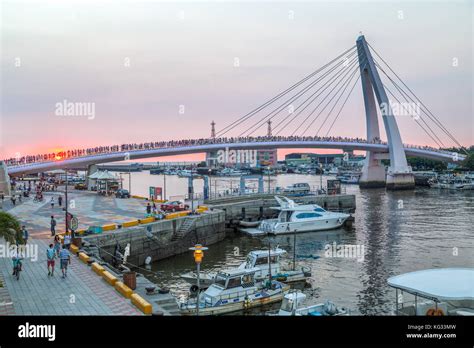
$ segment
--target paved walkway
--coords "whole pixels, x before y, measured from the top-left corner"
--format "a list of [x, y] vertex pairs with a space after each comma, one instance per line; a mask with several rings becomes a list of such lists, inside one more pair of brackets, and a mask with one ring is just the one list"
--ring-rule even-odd
[[[72, 190], [73, 191], [68, 193], [69, 206], [68, 210], [78, 218], [79, 222], [79, 229], [87, 228], [94, 225], [102, 225], [112, 223], [119, 223], [145, 217], [146, 209], [146, 201], [137, 199], [117, 199], [114, 197], [103, 197], [94, 192], [88, 192]], [[64, 222], [65, 214], [63, 210], [64, 204], [64, 193], [60, 192], [49, 192], [44, 194], [44, 201], [40, 203], [33, 202], [33, 198], [24, 198], [22, 203], [13, 207], [10, 202], [6, 202], [4, 208], [10, 213], [14, 215], [24, 224], [25, 224], [31, 235], [41, 238], [48, 238], [50, 234], [50, 216], [53, 215], [57, 222], [56, 232], [64, 232], [65, 226]], [[63, 195], [63, 207], [58, 207], [57, 196]], [[50, 206], [51, 197], [55, 197], [55, 202], [54, 209]]]
[[76, 257], [72, 255], [72, 262], [68, 269], [68, 278], [62, 279], [58, 261], [56, 261], [55, 277], [48, 277], [46, 265], [46, 240], [34, 239], [28, 242], [38, 247], [38, 257], [36, 261], [25, 259], [23, 270], [18, 281], [11, 275], [12, 267], [10, 258], [0, 258], [0, 279], [5, 287], [0, 288], [0, 315], [136, 315], [143, 314], [138, 310], [126, 299], [117, 292], [100, 277], [90, 270], [89, 266], [83, 263]]

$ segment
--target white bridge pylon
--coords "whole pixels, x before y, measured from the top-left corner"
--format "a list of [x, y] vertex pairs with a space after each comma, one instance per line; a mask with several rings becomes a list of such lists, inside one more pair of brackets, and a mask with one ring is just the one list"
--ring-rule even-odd
[[390, 165], [386, 173], [381, 161], [384, 157], [384, 153], [372, 151], [367, 151], [366, 160], [362, 171], [362, 175], [359, 183], [361, 187], [386, 187], [389, 189], [410, 189], [415, 187], [414, 176], [410, 167], [408, 165], [400, 133], [386, 93], [364, 36], [362, 35], [357, 38], [357, 45], [358, 55], [361, 77], [362, 88], [366, 113], [367, 135], [367, 139], [369, 142], [380, 138], [380, 133], [375, 100], [374, 92], [377, 99], [378, 105], [381, 111], [383, 121], [387, 137]]

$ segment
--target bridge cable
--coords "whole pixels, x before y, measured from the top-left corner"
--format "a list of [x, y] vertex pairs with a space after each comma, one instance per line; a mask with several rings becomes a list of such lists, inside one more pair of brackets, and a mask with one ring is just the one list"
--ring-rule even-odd
[[[328, 93], [323, 99], [311, 112], [298, 126], [292, 133], [292, 137], [306, 122], [315, 112], [319, 107], [331, 94], [338, 86], [342, 84], [342, 86], [344, 85], [345, 81], [344, 79], [349, 75], [350, 75], [355, 65], [356, 67], [354, 70], [358, 69], [357, 63], [357, 59], [353, 65], [347, 68], [347, 72], [345, 73], [343, 77]], [[307, 126], [301, 135], [304, 135], [319, 117], [326, 108], [334, 98], [337, 94], [339, 90], [330, 98], [329, 102], [323, 107], [323, 108]]]
[[[344, 85], [347, 81], [346, 77], [352, 77], [351, 72], [352, 74], [352, 69], [355, 65], [354, 74], [357, 69], [356, 62], [354, 65], [350, 67], [344, 76], [342, 80], [335, 85], [323, 99], [311, 112], [299, 126], [295, 129], [291, 135], [293, 136], [303, 125], [315, 112], [323, 102], [329, 98], [329, 100], [319, 112], [313, 119], [306, 127], [304, 131], [301, 134], [302, 137], [309, 129], [319, 117], [328, 106]], [[329, 97], [336, 88], [338, 88], [333, 96]]]
[[[309, 90], [326, 77], [337, 68], [346, 62], [342, 61], [328, 71], [302, 90], [293, 96], [289, 99], [288, 99], [261, 119], [260, 119], [240, 134], [239, 137], [246, 133], [250, 130], [255, 127], [260, 123], [262, 123], [250, 133], [246, 135], [252, 134], [260, 128], [269, 120], [273, 118], [293, 102], [298, 99]], [[350, 57], [356, 54], [356, 50], [348, 56]], [[275, 114], [272, 116], [270, 115]]]
[[[312, 94], [302, 103], [292, 112], [296, 111], [312, 98], [313, 98], [303, 109], [294, 114], [294, 116], [290, 119], [285, 118], [280, 121], [273, 129], [275, 131], [282, 125], [284, 121], [287, 121], [285, 125], [278, 130], [275, 134], [277, 135], [290, 124], [317, 99], [322, 93], [322, 92], [317, 95], [314, 98], [314, 95], [320, 91], [324, 85], [323, 85]], [[355, 61], [354, 60], [353, 60], [347, 64], [351, 64]]]
[[222, 136], [237, 125], [249, 118], [264, 108], [292, 90], [303, 83], [310, 79], [315, 75], [345, 55], [349, 52], [355, 49], [356, 45], [354, 45], [323, 66], [301, 80], [291, 86], [266, 102], [248, 113], [237, 120], [233, 122], [217, 132], [217, 136]]
[[[400, 94], [405, 100], [408, 104], [409, 102], [405, 93], [397, 83], [390, 78], [387, 74], [382, 67], [381, 68], [377, 62], [376, 61], [376, 65], [383, 73], [392, 83]], [[435, 142], [441, 147], [445, 147], [444, 143], [441, 140], [434, 131], [428, 124], [424, 119], [423, 117], [420, 117], [420, 119], [426, 126], [431, 132], [436, 139]], [[408, 112], [410, 111], [395, 97], [395, 96], [391, 91], [390, 93], [404, 109]], [[418, 121], [416, 118], [412, 118], [416, 121]], [[420, 126], [422, 125], [418, 122], [417, 122]], [[388, 91], [388, 89], [384, 84], [384, 88], [385, 86]], [[433, 137], [429, 136], [433, 139], [434, 140]]]
[[[318, 97], [329, 87], [336, 81], [340, 79], [342, 76], [342, 79], [336, 83], [336, 84], [322, 99], [309, 115], [307, 115], [305, 119], [295, 128], [291, 134], [291, 136], [295, 135], [295, 134], [314, 113], [323, 103], [330, 95], [338, 86], [351, 71], [354, 66], [355, 66], [357, 59], [356, 57], [350, 64], [350, 65], [345, 67], [345, 70], [342, 70], [335, 79], [324, 85], [323, 84], [324, 89], [314, 98], [312, 102]], [[341, 76], [342, 73], [346, 73], [345, 74]]]
[[361, 76], [360, 74], [359, 74], [351, 89], [347, 95], [336, 116], [329, 128], [325, 136], [327, 137], [329, 134], [338, 118], [346, 103], [353, 91]]
[[[442, 142], [431, 129], [428, 125], [428, 127], [431, 131], [434, 134], [431, 135], [419, 121], [414, 118], [415, 121], [430, 138], [441, 148], [441, 147], [445, 145]], [[387, 91], [398, 103], [402, 105], [402, 104], [390, 89], [384, 83], [383, 86]], [[433, 137], [433, 135], [434, 135], [436, 137]]]
[[[464, 146], [459, 143], [456, 139], [442, 123], [416, 95], [396, 73], [391, 67], [369, 43], [368, 44], [373, 51], [396, 77], [415, 98], [428, 112], [424, 112], [437, 126], [467, 154]], [[413, 101], [414, 103], [413, 99], [409, 98]]]
[[355, 75], [357, 72], [358, 70], [360, 73], [360, 69], [356, 68], [349, 79], [346, 83], [344, 87], [344, 88], [333, 106], [330, 110], [323, 122], [316, 133], [316, 135], [317, 137], [319, 133], [325, 124], [332, 112], [336, 106], [352, 80]]

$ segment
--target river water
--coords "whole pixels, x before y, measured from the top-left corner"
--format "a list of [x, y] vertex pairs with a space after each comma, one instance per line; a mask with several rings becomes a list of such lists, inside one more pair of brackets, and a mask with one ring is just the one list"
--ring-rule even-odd
[[[312, 267], [312, 275], [308, 282], [311, 286], [304, 289], [308, 304], [323, 302], [329, 299], [338, 305], [348, 307], [353, 314], [374, 315], [389, 315], [395, 304], [395, 291], [387, 286], [386, 281], [390, 276], [423, 269], [445, 267], [474, 267], [473, 246], [474, 192], [451, 192], [419, 187], [413, 191], [390, 192], [383, 189], [361, 190], [355, 185], [342, 185], [347, 194], [356, 194], [355, 221], [351, 230], [342, 229], [326, 232], [313, 232], [298, 234], [296, 240], [297, 265]], [[222, 242], [209, 246], [201, 266], [205, 270], [235, 267], [244, 261], [249, 251], [268, 247], [268, 237], [252, 238], [236, 233], [230, 235]], [[181, 297], [188, 293], [189, 285], [179, 278], [179, 274], [195, 269], [192, 251], [154, 263], [146, 276], [158, 284], [169, 288], [174, 295]], [[147, 195], [149, 186], [163, 186], [163, 176], [150, 175], [146, 172], [132, 173], [132, 187], [134, 194]], [[272, 177], [270, 183], [272, 188], [298, 182], [307, 182], [312, 186], [320, 186], [321, 176], [289, 174]], [[358, 245], [363, 254], [358, 254], [358, 258], [340, 257], [329, 255], [325, 248], [334, 244]], [[167, 196], [184, 195], [187, 191], [187, 179], [167, 175]], [[285, 262], [292, 263], [294, 250], [293, 235], [270, 237], [271, 246], [279, 245], [288, 252]], [[218, 190], [238, 186], [238, 178], [212, 178], [212, 188]], [[195, 192], [202, 192], [202, 180], [195, 180]], [[329, 177], [322, 177], [323, 187]]]

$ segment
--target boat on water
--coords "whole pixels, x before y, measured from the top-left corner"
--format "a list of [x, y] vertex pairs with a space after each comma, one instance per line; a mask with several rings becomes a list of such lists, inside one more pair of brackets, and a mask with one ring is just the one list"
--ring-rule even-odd
[[325, 174], [330, 175], [338, 175], [339, 171], [337, 167], [330, 167], [330, 168], [325, 170]]
[[470, 177], [466, 176], [441, 176], [438, 178], [434, 178], [428, 181], [430, 188], [444, 189], [453, 190], [474, 190], [474, 181]]
[[349, 315], [349, 311], [343, 307], [338, 307], [332, 302], [328, 300], [326, 302], [308, 306], [304, 306], [304, 302], [307, 296], [303, 292], [299, 291], [290, 291], [284, 295], [280, 309], [277, 311], [270, 311], [265, 314], [273, 316], [275, 315], [282, 316], [345, 316]]
[[348, 184], [358, 184], [361, 175], [359, 174], [361, 173], [354, 174], [356, 173], [344, 173], [346, 174], [338, 175], [336, 178], [336, 179], [341, 181], [341, 183]]
[[247, 174], [247, 172], [239, 170], [232, 168], [225, 168], [218, 172], [219, 177], [220, 176], [235, 177], [239, 177]]
[[[255, 276], [256, 281], [263, 281], [269, 277], [270, 271], [273, 279], [286, 283], [302, 282], [311, 276], [311, 268], [305, 266], [293, 269], [282, 267], [281, 257], [288, 252], [285, 250], [277, 247], [269, 252], [268, 250], [259, 250], [251, 251], [247, 256], [246, 261], [239, 265], [238, 270], [251, 269], [257, 269]], [[207, 288], [214, 283], [218, 272], [214, 272], [200, 272], [200, 288], [203, 289]], [[189, 272], [179, 276], [192, 285], [191, 293], [197, 291], [197, 272]], [[269, 257], [270, 253], [270, 266], [268, 261]]]
[[[221, 314], [244, 310], [280, 301], [283, 299], [284, 293], [290, 289], [289, 285], [283, 283], [275, 280], [263, 282], [256, 281], [256, 274], [261, 270], [258, 268], [247, 268], [243, 269], [237, 269], [223, 270], [217, 273], [214, 283], [206, 290], [193, 298], [188, 299], [183, 302], [178, 302], [181, 315], [195, 315], [199, 307], [199, 315], [212, 315]], [[199, 306], [197, 300], [199, 297]]]
[[280, 206], [271, 209], [281, 210], [277, 219], [269, 219], [263, 220], [257, 228], [257, 233], [250, 231], [247, 233], [256, 235], [261, 234], [284, 234], [326, 230], [335, 229], [341, 227], [350, 216], [350, 214], [335, 212], [330, 212], [315, 204], [298, 205], [292, 200], [283, 196], [274, 196]]
[[[474, 316], [474, 268], [440, 268], [438, 269], [429, 269], [406, 273], [389, 278], [387, 282], [389, 286], [396, 289], [396, 307], [394, 313], [396, 315], [414, 315], [441, 316], [445, 315], [464, 316]], [[415, 297], [412, 301], [406, 301], [404, 294], [405, 292]]]

